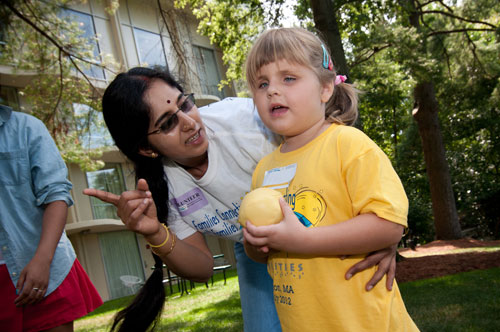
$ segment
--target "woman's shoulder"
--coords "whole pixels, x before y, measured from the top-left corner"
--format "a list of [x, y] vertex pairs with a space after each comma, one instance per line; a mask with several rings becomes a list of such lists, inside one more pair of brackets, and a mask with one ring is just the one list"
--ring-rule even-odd
[[200, 108], [200, 114], [206, 126], [215, 132], [234, 133], [245, 137], [252, 136], [262, 137], [276, 145], [280, 140], [278, 136], [274, 134], [262, 123], [252, 99], [248, 98], [244, 98], [230, 97]]
[[252, 99], [247, 98], [229, 97], [231, 98], [226, 98], [220, 101], [209, 104], [200, 108], [200, 113], [205, 121], [209, 119], [212, 120], [222, 121], [226, 119], [233, 119], [238, 118], [242, 121], [250, 119], [254, 117], [257, 113]]

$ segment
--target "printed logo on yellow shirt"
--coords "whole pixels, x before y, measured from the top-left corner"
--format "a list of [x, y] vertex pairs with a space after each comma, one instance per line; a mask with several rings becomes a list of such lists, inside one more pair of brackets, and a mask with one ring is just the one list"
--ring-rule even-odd
[[296, 193], [292, 194], [288, 193], [288, 187], [287, 189], [287, 193], [283, 196], [301, 222], [307, 227], [314, 227], [318, 225], [321, 220], [325, 217], [326, 211], [326, 203], [322, 196], [318, 193], [305, 187], [300, 189]]
[[326, 213], [326, 203], [321, 195], [313, 191], [306, 188], [303, 188], [296, 193], [295, 202], [295, 207], [294, 212], [299, 213], [303, 216], [314, 226], [318, 225], [318, 224], [324, 217]]

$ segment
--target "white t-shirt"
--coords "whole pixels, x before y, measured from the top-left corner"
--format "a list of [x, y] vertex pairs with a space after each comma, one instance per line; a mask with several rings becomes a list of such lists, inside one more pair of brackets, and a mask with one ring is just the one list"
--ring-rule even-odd
[[274, 150], [278, 144], [279, 137], [271, 133], [262, 123], [251, 99], [241, 98], [228, 98], [199, 109], [205, 126], [209, 142], [208, 153], [209, 165], [206, 173], [201, 179], [196, 179], [183, 169], [171, 161], [165, 161], [164, 169], [167, 176], [169, 189], [169, 211], [168, 224], [180, 239], [188, 237], [197, 231], [227, 238], [241, 242], [242, 238], [241, 226], [237, 221], [242, 198], [250, 189], [252, 175], [257, 163], [261, 158]]

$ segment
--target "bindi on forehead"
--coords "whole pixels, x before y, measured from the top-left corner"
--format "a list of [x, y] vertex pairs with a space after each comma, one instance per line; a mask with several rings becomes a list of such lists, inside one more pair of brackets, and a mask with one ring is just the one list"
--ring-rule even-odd
[[168, 98], [167, 100], [167, 104], [170, 104], [171, 102]]

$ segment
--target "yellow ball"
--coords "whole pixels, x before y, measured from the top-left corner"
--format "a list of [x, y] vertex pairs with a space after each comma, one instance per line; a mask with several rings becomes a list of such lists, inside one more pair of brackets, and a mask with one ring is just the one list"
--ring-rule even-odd
[[265, 188], [257, 188], [245, 195], [240, 206], [239, 223], [245, 227], [248, 219], [252, 224], [258, 226], [269, 225], [279, 223], [283, 218], [283, 216], [279, 202], [279, 198], [283, 196], [281, 193], [273, 189]]

